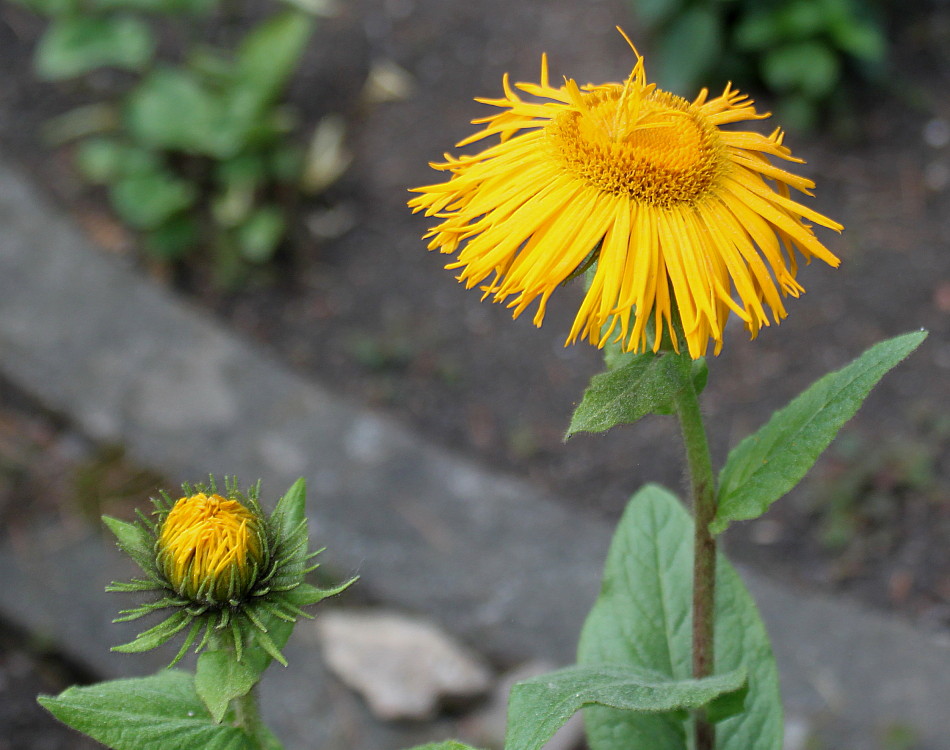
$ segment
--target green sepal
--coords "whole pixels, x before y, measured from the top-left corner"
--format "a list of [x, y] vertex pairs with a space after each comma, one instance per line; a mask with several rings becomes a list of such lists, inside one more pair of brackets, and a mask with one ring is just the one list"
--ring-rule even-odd
[[[119, 615], [111, 622], [115, 623], [131, 621], [161, 609], [173, 607], [180, 607], [187, 606], [188, 602], [177, 597], [174, 598], [166, 596], [154, 602], [150, 602], [130, 609], [120, 610]], [[107, 587], [107, 591], [111, 590]]]
[[191, 622], [194, 616], [184, 610], [179, 609], [157, 625], [141, 633], [132, 642], [113, 647], [112, 651], [124, 653], [138, 653], [153, 649], [165, 643]]
[[887, 372], [898, 364], [919, 346], [928, 334], [925, 330], [910, 333], [876, 344], [846, 367], [824, 376], [773, 416], [760, 430], [745, 439], [732, 450], [720, 474], [717, 515], [710, 525], [711, 534], [722, 533], [732, 521], [756, 518], [794, 487], [805, 475], [842, 427], [855, 413], [871, 390]]
[[341, 593], [347, 589], [357, 581], [360, 577], [356, 576], [334, 587], [323, 589], [308, 583], [304, 583], [287, 593], [284, 598], [292, 605], [299, 608], [316, 604], [329, 597], [337, 595]]
[[298, 478], [279, 500], [269, 519], [269, 523], [274, 524], [274, 531], [282, 538], [291, 536], [299, 530], [301, 526], [306, 520], [305, 510], [306, 496], [306, 482], [304, 478]]
[[565, 440], [579, 432], [602, 432], [620, 424], [630, 424], [649, 414], [672, 414], [674, 396], [685, 384], [692, 371], [692, 361], [687, 355], [666, 352], [658, 354], [648, 353], [635, 355], [623, 365], [593, 377], [581, 401], [573, 415]]
[[[110, 516], [103, 515], [102, 520], [116, 538], [119, 546], [149, 577], [158, 577], [158, 571], [155, 564], [154, 537], [140, 524], [125, 522]], [[122, 586], [124, 584], [113, 583], [110, 588]], [[115, 588], [112, 590], [131, 590], [127, 588]], [[132, 583], [137, 584], [138, 580]]]
[[574, 666], [532, 678], [514, 685], [509, 701], [505, 750], [540, 750], [577, 711], [588, 706], [597, 705], [625, 711], [653, 713], [673, 713], [684, 718], [686, 710], [702, 708], [718, 698], [742, 696], [746, 685], [746, 674], [743, 668], [699, 680], [694, 679], [674, 680], [660, 673], [627, 665], [604, 665]]
[[164, 590], [167, 586], [156, 581], [137, 579], [132, 579], [131, 581], [125, 582], [113, 582], [105, 587], [105, 592], [140, 592], [147, 591]]
[[83, 687], [70, 687], [57, 696], [40, 696], [37, 701], [60, 721], [86, 734], [114, 750], [195, 750], [255, 750], [256, 746], [242, 730], [229, 724], [216, 724], [196, 694], [193, 678], [189, 673], [177, 670], [165, 670], [149, 677], [116, 680]]
[[[629, 503], [610, 546], [601, 591], [581, 633], [578, 660], [583, 665], [629, 666], [634, 669], [658, 672], [675, 681], [692, 677], [692, 558], [693, 520], [675, 496], [660, 486], [650, 485], [638, 492]], [[709, 718], [717, 722], [717, 750], [781, 750], [783, 738], [782, 710], [777, 671], [768, 638], [752, 598], [732, 566], [719, 554], [716, 573], [715, 669], [720, 676], [743, 668], [748, 676], [748, 692], [743, 697], [737, 693], [709, 705]], [[634, 747], [648, 747], [652, 750], [688, 750], [691, 719], [668, 713], [651, 714], [595, 707], [583, 709], [591, 750], [628, 750]], [[744, 697], [744, 710], [735, 716], [739, 700]]]

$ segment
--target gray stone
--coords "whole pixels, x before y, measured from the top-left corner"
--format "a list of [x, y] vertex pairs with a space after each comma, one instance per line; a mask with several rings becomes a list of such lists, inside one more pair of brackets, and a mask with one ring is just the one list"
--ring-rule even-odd
[[469, 651], [431, 623], [390, 611], [362, 610], [330, 610], [316, 622], [325, 661], [336, 676], [364, 697], [375, 716], [385, 720], [422, 720], [434, 718], [442, 705], [476, 698], [486, 693], [492, 682], [491, 671]]

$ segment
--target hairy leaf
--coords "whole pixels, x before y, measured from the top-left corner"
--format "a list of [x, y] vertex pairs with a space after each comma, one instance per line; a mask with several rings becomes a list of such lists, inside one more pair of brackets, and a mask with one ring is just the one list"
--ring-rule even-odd
[[[659, 672], [673, 681], [691, 678], [692, 519], [674, 495], [659, 486], [649, 485], [633, 496], [616, 531], [607, 559], [601, 592], [582, 629], [578, 661], [584, 665], [628, 666], [635, 669]], [[717, 563], [715, 669], [720, 676], [743, 668], [749, 677], [743, 712], [717, 723], [717, 750], [781, 750], [783, 737], [782, 716], [777, 673], [767, 635], [753, 601], [732, 566], [720, 555]], [[597, 707], [584, 709], [591, 750], [630, 750], [643, 747], [652, 750], [687, 750], [692, 720], [675, 713], [647, 714]], [[729, 706], [720, 705], [710, 718], [718, 718], [730, 713]]]
[[687, 355], [645, 353], [634, 356], [622, 366], [594, 376], [572, 418], [566, 437], [570, 437], [579, 432], [602, 432], [620, 424], [632, 423], [651, 413], [664, 414], [671, 413], [674, 393], [683, 385], [683, 371], [689, 372], [690, 361]]
[[846, 367], [822, 377], [785, 407], [774, 414], [766, 425], [743, 441], [732, 450], [719, 476], [718, 512], [709, 530], [719, 534], [733, 521], [757, 518], [802, 479], [844, 424], [852, 417], [871, 390], [884, 375], [917, 348], [928, 334], [919, 330], [876, 344]]
[[226, 724], [215, 724], [206, 708], [196, 696], [192, 675], [176, 670], [166, 670], [150, 677], [116, 680], [83, 687], [70, 687], [58, 696], [40, 696], [38, 701], [60, 721], [88, 735], [114, 750], [195, 750], [253, 750], [254, 745], [242, 730]]
[[572, 715], [585, 706], [596, 705], [642, 713], [674, 712], [703, 707], [723, 694], [743, 693], [746, 672], [742, 669], [701, 680], [688, 679], [676, 681], [656, 672], [625, 665], [592, 665], [570, 667], [521, 682], [513, 687], [509, 703], [505, 750], [540, 750], [568, 720]]

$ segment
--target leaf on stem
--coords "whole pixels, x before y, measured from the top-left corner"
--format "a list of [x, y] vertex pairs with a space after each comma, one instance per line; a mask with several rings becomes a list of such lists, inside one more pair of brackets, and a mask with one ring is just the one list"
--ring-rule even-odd
[[254, 745], [242, 729], [226, 724], [216, 724], [196, 694], [192, 675], [178, 670], [166, 670], [149, 677], [108, 681], [85, 687], [70, 687], [58, 696], [39, 696], [38, 701], [60, 721], [88, 735], [114, 750], [151, 750], [157, 747], [167, 750], [253, 750]]
[[[578, 661], [584, 665], [605, 665], [657, 672], [672, 680], [691, 679], [692, 636], [691, 631], [692, 551], [693, 521], [675, 496], [659, 486], [649, 485], [633, 496], [617, 529], [607, 558], [601, 592], [585, 623], [580, 640]], [[715, 669], [720, 676], [743, 668], [749, 677], [743, 712], [717, 722], [717, 750], [781, 750], [783, 738], [782, 714], [777, 672], [767, 635], [753, 601], [734, 569], [720, 554], [716, 573]], [[691, 720], [676, 713], [646, 713], [596, 707], [583, 710], [591, 750], [626, 750], [640, 746], [656, 750], [687, 750]], [[708, 716], [714, 721], [731, 712], [720, 703]]]
[[719, 476], [718, 511], [709, 529], [714, 535], [723, 532], [732, 521], [756, 518], [794, 487], [806, 474], [840, 429], [855, 413], [872, 389], [886, 373], [914, 351], [927, 336], [926, 331], [916, 331], [876, 344], [847, 366], [820, 379], [773, 416], [758, 432], [746, 438], [732, 450]]
[[252, 666], [247, 658], [238, 663], [232, 650], [204, 651], [198, 658], [195, 676], [195, 687], [197, 695], [208, 709], [214, 722], [221, 723], [232, 700], [247, 695], [260, 678], [260, 672]]
[[568, 720], [572, 715], [585, 706], [599, 705], [626, 711], [654, 713], [661, 712], [678, 712], [703, 707], [722, 695], [742, 695], [745, 685], [745, 670], [741, 669], [700, 680], [690, 679], [676, 681], [659, 673], [626, 665], [589, 665], [570, 667], [524, 681], [514, 686], [509, 702], [505, 749], [510, 750], [540, 750]]
[[670, 414], [673, 410], [673, 397], [684, 381], [683, 372], [690, 372], [690, 360], [687, 355], [646, 353], [633, 356], [623, 365], [594, 376], [572, 418], [565, 438], [570, 437], [579, 432], [602, 432], [620, 424], [630, 424], [649, 414]]

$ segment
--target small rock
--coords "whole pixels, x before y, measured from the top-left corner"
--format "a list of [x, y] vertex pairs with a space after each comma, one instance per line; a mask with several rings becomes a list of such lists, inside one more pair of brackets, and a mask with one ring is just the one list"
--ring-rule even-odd
[[432, 718], [443, 703], [477, 698], [487, 692], [492, 682], [491, 672], [469, 652], [432, 624], [391, 612], [332, 610], [323, 613], [316, 623], [326, 664], [344, 683], [361, 694], [375, 715], [384, 720], [423, 720]]
[[803, 717], [795, 715], [787, 715], [785, 719], [784, 741], [783, 746], [786, 750], [805, 750], [810, 747], [811, 727], [809, 722]]
[[923, 138], [926, 144], [931, 147], [936, 149], [944, 147], [950, 143], [950, 122], [941, 118], [935, 118], [928, 121], [925, 126], [923, 132]]

